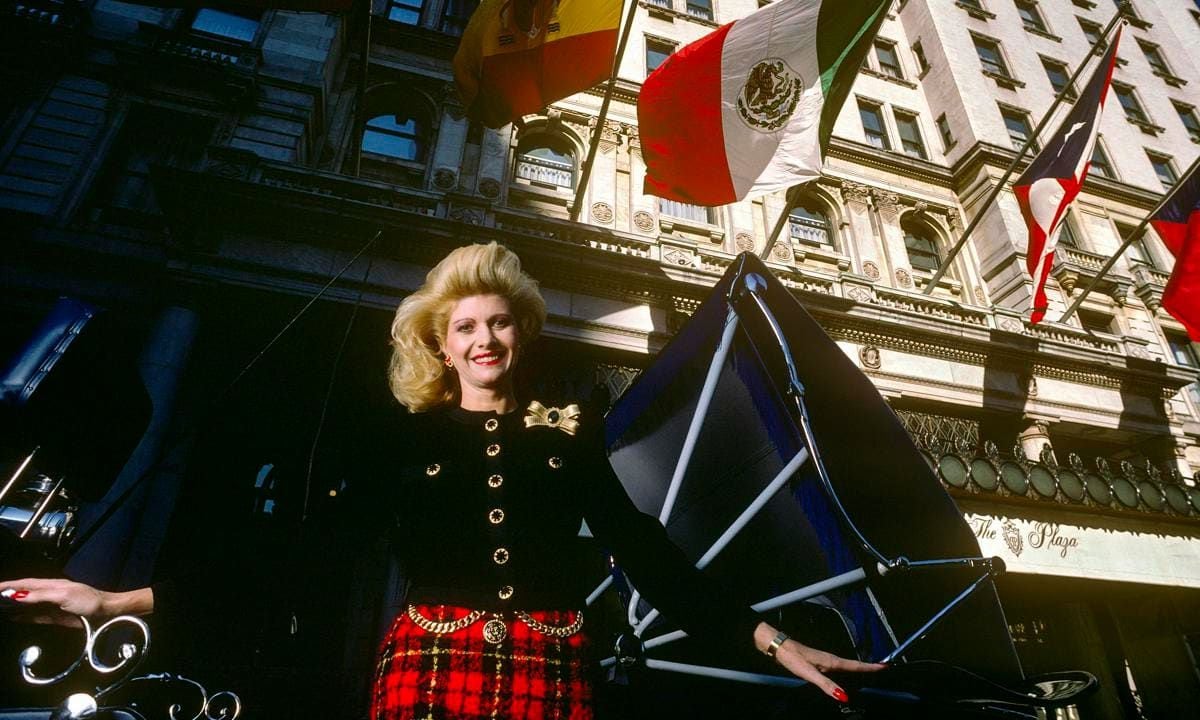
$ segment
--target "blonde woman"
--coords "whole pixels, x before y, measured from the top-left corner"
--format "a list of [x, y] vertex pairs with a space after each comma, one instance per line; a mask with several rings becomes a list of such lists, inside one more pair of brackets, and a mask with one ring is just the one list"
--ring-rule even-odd
[[545, 320], [546, 310], [535, 281], [522, 271], [518, 257], [493, 243], [458, 248], [430, 271], [423, 286], [400, 304], [392, 326], [391, 388], [398, 401], [414, 413], [419, 448], [395, 477], [396, 544], [411, 580], [407, 610], [397, 617], [383, 645], [373, 699], [374, 720], [407, 720], [411, 718], [590, 718], [592, 693], [586, 660], [587, 630], [581, 609], [589, 589], [583, 568], [588, 551], [576, 537], [582, 519], [656, 607], [691, 633], [731, 647], [756, 647], [842, 703], [847, 696], [823, 671], [870, 671], [883, 667], [839, 658], [792, 641], [744, 607], [730, 606], [669, 540], [662, 525], [635, 508], [605, 458], [599, 418], [581, 416], [576, 405], [553, 409], [536, 402], [518, 406], [512, 374]]

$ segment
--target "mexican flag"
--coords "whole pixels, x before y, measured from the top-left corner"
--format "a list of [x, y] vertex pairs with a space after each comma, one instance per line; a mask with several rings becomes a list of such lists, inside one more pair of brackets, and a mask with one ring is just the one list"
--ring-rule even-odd
[[639, 132], [647, 170], [644, 191], [660, 197], [693, 204], [716, 206], [817, 178], [832, 127], [892, 0], [779, 0], [723, 27], [672, 54], [644, 83], [638, 103]]
[[468, 115], [490, 127], [500, 127], [529, 113], [539, 111], [550, 103], [591, 87], [609, 78], [612, 72], [622, 5], [621, 0], [482, 0], [470, 19], [453, 61], [455, 81]]

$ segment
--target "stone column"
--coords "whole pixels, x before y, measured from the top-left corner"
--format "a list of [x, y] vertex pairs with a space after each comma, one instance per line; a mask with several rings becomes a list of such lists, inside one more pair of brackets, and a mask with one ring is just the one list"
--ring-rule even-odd
[[871, 192], [878, 226], [885, 256], [889, 259], [891, 274], [890, 284], [903, 289], [913, 289], [915, 285], [913, 279], [903, 235], [899, 220], [899, 197], [894, 193], [873, 188]]
[[[755, 238], [754, 252], [761, 255], [766, 242], [768, 242], [771, 234], [787, 206], [787, 200], [784, 193], [770, 193], [762, 197], [763, 207], [764, 233], [762, 238]], [[769, 259], [776, 262], [790, 262], [794, 257], [791, 247], [789, 228], [785, 225], [780, 232], [769, 255]], [[738, 247], [739, 252], [744, 248]]]
[[629, 194], [630, 224], [629, 231], [656, 236], [657, 232], [655, 197], [642, 193], [646, 171], [645, 163], [641, 151], [640, 138], [635, 128], [630, 128], [628, 144], [630, 165], [630, 185]]
[[499, 199], [505, 186], [506, 169], [509, 156], [510, 139], [512, 134], [512, 125], [507, 125], [499, 129], [485, 129], [483, 133], [478, 175], [477, 193], [490, 200]]
[[613, 228], [615, 219], [617, 154], [620, 143], [620, 123], [607, 119], [602, 130], [598, 147], [591, 171], [591, 176], [587, 192], [588, 197], [583, 199], [586, 205], [579, 213], [579, 217], [583, 222]]
[[861, 273], [873, 281], [880, 281], [884, 275], [890, 275], [890, 266], [882, 253], [870, 216], [870, 192], [868, 187], [859, 183], [843, 182], [841, 192], [846, 219], [845, 231], [842, 235], [847, 243], [853, 242], [862, 263]]
[[451, 84], [445, 91], [439, 128], [433, 154], [433, 171], [431, 177], [431, 183], [435, 189], [446, 191], [457, 189], [459, 182], [468, 128], [468, 122], [457, 99], [457, 92]]

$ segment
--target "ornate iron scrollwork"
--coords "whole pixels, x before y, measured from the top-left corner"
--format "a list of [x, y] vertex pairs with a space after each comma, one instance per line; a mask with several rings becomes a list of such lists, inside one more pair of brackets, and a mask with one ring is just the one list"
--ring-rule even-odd
[[[189, 678], [169, 673], [159, 673], [137, 676], [131, 676], [148, 652], [150, 645], [150, 630], [145, 622], [133, 616], [119, 616], [106, 622], [94, 630], [86, 618], [80, 617], [85, 636], [83, 649], [78, 657], [65, 669], [53, 675], [42, 676], [34, 669], [44, 654], [40, 646], [30, 645], [20, 654], [18, 662], [22, 677], [27, 684], [38, 686], [52, 686], [65, 681], [86, 666], [102, 677], [112, 676], [107, 684], [98, 684], [95, 693], [73, 693], [57, 706], [51, 714], [52, 720], [83, 720], [99, 712], [101, 700], [135, 683], [144, 682], [174, 683], [187, 686], [198, 692], [198, 710], [192, 715], [183, 714], [184, 704], [176, 702], [166, 707], [166, 716], [172, 720], [235, 720], [241, 713], [241, 699], [231, 691], [220, 691], [210, 696], [204, 686]], [[116, 660], [110, 663], [101, 657], [102, 638], [120, 628], [135, 630], [133, 640], [116, 645]], [[145, 708], [135, 701], [125, 703], [145, 715]]]

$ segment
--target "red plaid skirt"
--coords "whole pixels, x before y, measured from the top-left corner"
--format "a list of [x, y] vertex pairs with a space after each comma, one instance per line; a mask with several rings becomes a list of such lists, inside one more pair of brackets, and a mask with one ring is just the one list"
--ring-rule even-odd
[[[592, 720], [592, 689], [586, 639], [582, 631], [566, 638], [554, 638], [536, 631], [512, 615], [506, 618], [507, 634], [499, 644], [488, 643], [482, 634], [490, 613], [465, 628], [438, 635], [418, 627], [405, 611], [400, 611], [381, 649], [372, 702], [372, 720], [472, 720], [490, 718], [502, 720]], [[434, 622], [450, 622], [469, 615], [470, 609], [441, 605], [416, 605], [421, 617]], [[534, 620], [556, 627], [569, 626], [577, 617], [573, 612], [547, 611], [528, 613]]]

